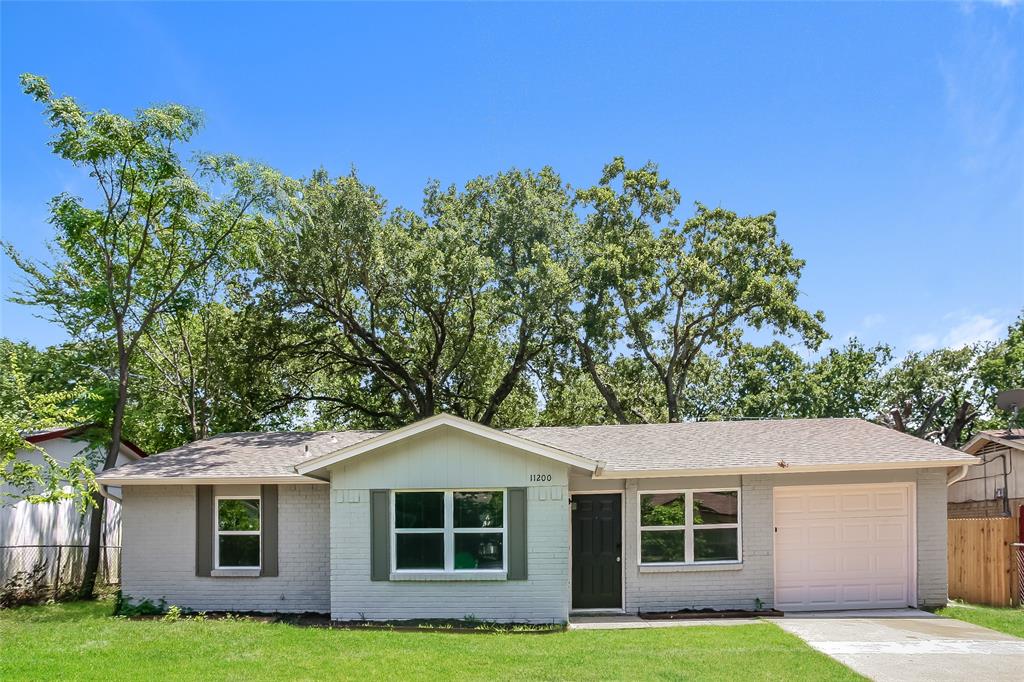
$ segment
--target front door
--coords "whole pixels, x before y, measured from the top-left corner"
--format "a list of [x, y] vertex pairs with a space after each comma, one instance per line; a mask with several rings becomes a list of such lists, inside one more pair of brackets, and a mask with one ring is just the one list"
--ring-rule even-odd
[[580, 494], [572, 496], [572, 608], [577, 609], [616, 609], [622, 607], [621, 540], [621, 494]]

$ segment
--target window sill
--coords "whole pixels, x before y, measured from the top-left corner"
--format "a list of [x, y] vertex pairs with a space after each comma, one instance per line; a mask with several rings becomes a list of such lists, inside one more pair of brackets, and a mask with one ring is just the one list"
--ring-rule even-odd
[[451, 582], [474, 581], [504, 581], [508, 579], [506, 571], [482, 572], [474, 572], [470, 571], [462, 572], [399, 572], [393, 571], [390, 575], [390, 581], [397, 581], [427, 582], [436, 581]]
[[696, 572], [719, 571], [740, 570], [745, 565], [741, 562], [725, 562], [685, 564], [639, 565], [639, 572], [641, 573]]
[[211, 570], [211, 577], [234, 577], [243, 578], [260, 577], [261, 568], [239, 568], [237, 569], [215, 569]]

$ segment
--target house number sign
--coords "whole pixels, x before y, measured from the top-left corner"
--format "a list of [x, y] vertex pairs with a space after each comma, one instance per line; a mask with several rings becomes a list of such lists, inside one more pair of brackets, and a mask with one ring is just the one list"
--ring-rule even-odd
[[551, 474], [530, 474], [530, 482], [549, 482], [553, 479]]

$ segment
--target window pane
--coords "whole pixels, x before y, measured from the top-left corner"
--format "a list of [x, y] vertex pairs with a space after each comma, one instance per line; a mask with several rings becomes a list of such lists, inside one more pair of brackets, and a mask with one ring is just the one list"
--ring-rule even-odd
[[738, 529], [694, 529], [694, 561], [717, 561], [738, 560]]
[[503, 569], [503, 537], [501, 533], [455, 533], [454, 538], [454, 569]]
[[454, 492], [454, 528], [501, 528], [503, 524], [503, 492]]
[[685, 524], [685, 496], [681, 493], [661, 493], [659, 494], [647, 494], [641, 495], [641, 526], [668, 526]]
[[444, 569], [444, 533], [398, 533], [396, 537], [396, 568], [401, 569]]
[[641, 563], [680, 562], [685, 561], [684, 530], [673, 530], [671, 531], [641, 531]]
[[258, 567], [260, 563], [260, 539], [258, 535], [220, 535], [219, 540], [219, 565], [223, 567]]
[[725, 524], [738, 522], [738, 491], [717, 491], [713, 492], [693, 492], [693, 521], [694, 525], [703, 524]]
[[220, 499], [218, 503], [218, 526], [220, 530], [239, 531], [245, 531], [249, 530], [256, 531], [260, 529], [259, 499]]
[[403, 492], [395, 494], [395, 528], [444, 528], [444, 492]]

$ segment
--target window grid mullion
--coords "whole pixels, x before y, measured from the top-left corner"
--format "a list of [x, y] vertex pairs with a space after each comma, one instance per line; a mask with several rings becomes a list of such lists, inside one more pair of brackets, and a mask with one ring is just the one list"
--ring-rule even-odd
[[453, 530], [454, 520], [454, 492], [450, 490], [444, 492], [444, 521], [445, 525], [444, 544], [445, 571], [449, 572], [454, 571], [454, 534]]
[[688, 563], [692, 563], [694, 559], [693, 516], [692, 491], [686, 491], [684, 500], [685, 510], [684, 519], [685, 523], [684, 538], [684, 560]]

